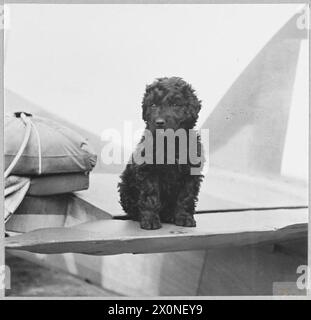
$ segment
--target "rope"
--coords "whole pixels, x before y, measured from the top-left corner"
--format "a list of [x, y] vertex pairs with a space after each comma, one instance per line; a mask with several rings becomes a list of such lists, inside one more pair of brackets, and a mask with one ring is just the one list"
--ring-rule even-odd
[[4, 178], [7, 178], [10, 174], [14, 168], [18, 161], [22, 155], [26, 147], [29, 140], [30, 135], [31, 131], [31, 127], [32, 127], [30, 119], [27, 117], [26, 117], [24, 113], [21, 113], [21, 116], [20, 116], [24, 123], [25, 123], [26, 127], [25, 135], [21, 145], [18, 151], [13, 160], [9, 166], [5, 171], [4, 174]]
[[7, 169], [4, 174], [4, 178], [7, 178], [10, 174], [16, 165], [18, 161], [22, 155], [26, 147], [30, 137], [31, 129], [33, 128], [37, 139], [38, 147], [38, 174], [41, 175], [42, 171], [42, 162], [41, 143], [40, 136], [36, 126], [34, 122], [32, 122], [30, 117], [26, 116], [23, 112], [22, 114], [21, 112], [20, 117], [26, 126], [25, 136], [19, 149], [13, 160]]

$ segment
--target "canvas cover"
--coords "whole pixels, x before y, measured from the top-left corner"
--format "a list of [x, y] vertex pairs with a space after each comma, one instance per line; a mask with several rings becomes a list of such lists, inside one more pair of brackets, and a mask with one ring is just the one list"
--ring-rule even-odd
[[[97, 157], [88, 143], [82, 136], [70, 129], [63, 126], [52, 120], [32, 115], [30, 118], [36, 129], [36, 131], [32, 128], [29, 140], [25, 149], [21, 157], [18, 161], [11, 173], [17, 175], [23, 175], [54, 174], [80, 172], [90, 172], [95, 165]], [[5, 138], [4, 142], [5, 170], [11, 164], [21, 145], [25, 135], [26, 126], [22, 119], [14, 115], [5, 115], [5, 123], [4, 130]], [[41, 173], [39, 169], [40, 164], [39, 153], [41, 153]], [[39, 150], [39, 143], [41, 147]]]
[[32, 177], [30, 182], [30, 186], [27, 192], [27, 195], [38, 196], [53, 195], [66, 193], [84, 190], [88, 189], [89, 185], [89, 175], [86, 173], [68, 173], [66, 174], [57, 174], [40, 176], [36, 176]]

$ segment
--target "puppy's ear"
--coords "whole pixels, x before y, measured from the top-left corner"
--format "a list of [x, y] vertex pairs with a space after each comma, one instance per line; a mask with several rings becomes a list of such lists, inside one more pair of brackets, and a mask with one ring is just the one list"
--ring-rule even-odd
[[200, 111], [201, 107], [201, 102], [197, 97], [195, 93], [195, 91], [190, 84], [185, 84], [182, 88], [182, 92], [185, 99], [189, 101], [189, 102], [193, 107], [194, 108], [196, 113], [197, 113]]
[[146, 110], [147, 108], [145, 104], [143, 102], [142, 107], [142, 119], [146, 122], [147, 121], [146, 116]]
[[184, 83], [181, 89], [182, 93], [186, 99], [187, 98], [188, 98], [189, 95], [192, 94], [193, 90], [191, 86], [189, 84], [185, 83]]
[[147, 105], [146, 101], [148, 96], [150, 92], [152, 87], [151, 85], [147, 85], [145, 91], [142, 103], [142, 117], [144, 121], [147, 121], [146, 116]]
[[194, 96], [191, 103], [190, 102], [192, 116], [193, 120], [193, 126], [195, 125], [198, 119], [199, 113], [199, 112], [201, 109], [201, 102], [194, 94]]
[[195, 93], [195, 90], [189, 84], [185, 84], [182, 89], [182, 94], [183, 92], [184, 97], [188, 103], [189, 109], [189, 114], [190, 116], [187, 122], [188, 122], [189, 127], [194, 127], [197, 121], [199, 112], [201, 108], [201, 102], [197, 97]]

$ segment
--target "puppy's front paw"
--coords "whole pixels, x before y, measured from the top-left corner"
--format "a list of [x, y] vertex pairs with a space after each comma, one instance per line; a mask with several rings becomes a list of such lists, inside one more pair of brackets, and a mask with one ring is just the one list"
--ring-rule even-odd
[[140, 223], [140, 225], [142, 229], [153, 230], [161, 228], [161, 224], [160, 219], [158, 215], [151, 215], [153, 216], [146, 217], [142, 217]]
[[176, 215], [175, 218], [175, 223], [177, 226], [194, 227], [196, 226], [196, 222], [192, 215], [188, 214], [186, 215], [182, 214], [184, 215]]

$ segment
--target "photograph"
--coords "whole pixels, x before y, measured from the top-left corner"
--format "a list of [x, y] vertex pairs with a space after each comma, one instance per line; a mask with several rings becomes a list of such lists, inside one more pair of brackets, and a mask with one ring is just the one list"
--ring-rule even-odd
[[[21, 3], [12, 1], [2, 5], [3, 62], [3, 158], [3, 252], [0, 263], [0, 283], [5, 299], [62, 299], [66, 298], [119, 299], [215, 299], [230, 298], [305, 299], [309, 295], [308, 268], [309, 176], [310, 2], [266, 3], [203, 3], [137, 2], [129, 3], [60, 3]], [[162, 314], [202, 314], [202, 305], [192, 305], [167, 305]], [[150, 310], [130, 309], [114, 304], [107, 314], [141, 317]]]

